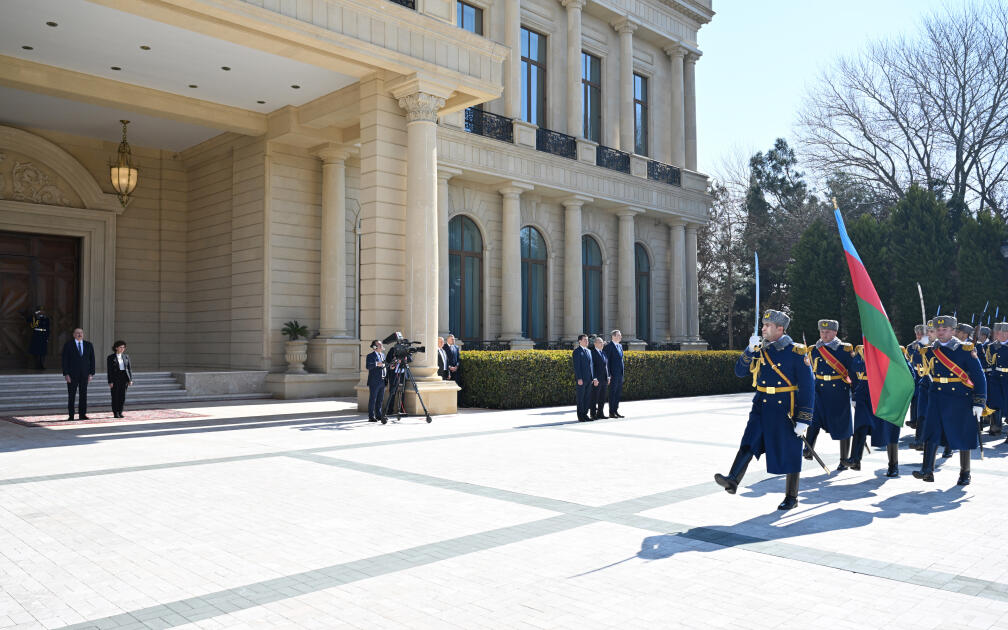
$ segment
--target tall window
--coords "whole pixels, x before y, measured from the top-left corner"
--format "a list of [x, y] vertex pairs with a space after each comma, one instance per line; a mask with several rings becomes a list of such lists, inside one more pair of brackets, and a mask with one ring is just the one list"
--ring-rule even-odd
[[546, 36], [522, 27], [521, 35], [521, 119], [527, 122], [541, 126], [545, 126], [546, 114]]
[[547, 292], [547, 254], [545, 242], [539, 231], [530, 226], [522, 227], [520, 234], [521, 250], [522, 336], [535, 341], [547, 341], [546, 309]]
[[482, 272], [483, 246], [481, 234], [473, 221], [463, 216], [456, 216], [449, 223], [449, 329], [462, 339], [482, 340]]
[[463, 29], [479, 35], [483, 35], [483, 10], [460, 0], [457, 3], [457, 25]]
[[601, 86], [600, 59], [590, 54], [582, 52], [582, 85], [583, 93], [582, 97], [583, 113], [584, 137], [595, 142], [600, 142], [601, 112]]
[[640, 155], [648, 155], [648, 79], [638, 74], [634, 74], [634, 104], [635, 126], [635, 145], [634, 152]]
[[635, 243], [635, 263], [636, 281], [635, 286], [636, 308], [637, 338], [647, 341], [651, 339], [650, 312], [651, 301], [650, 290], [650, 262], [647, 252], [640, 243]]
[[602, 323], [602, 258], [600, 248], [594, 238], [586, 235], [582, 237], [583, 301], [583, 319], [584, 331], [588, 333], [601, 333]]

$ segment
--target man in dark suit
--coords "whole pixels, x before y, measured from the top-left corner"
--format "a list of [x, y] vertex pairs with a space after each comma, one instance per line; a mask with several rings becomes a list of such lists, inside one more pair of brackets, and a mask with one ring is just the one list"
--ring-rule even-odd
[[460, 358], [459, 349], [455, 342], [455, 335], [449, 334], [446, 338], [446, 351], [449, 376], [447, 380], [458, 381], [458, 371], [460, 363]]
[[444, 338], [439, 336], [437, 340], [438, 356], [437, 360], [438, 364], [437, 374], [444, 380], [450, 380], [448, 366], [448, 361]]
[[369, 345], [374, 351], [366, 356], [366, 368], [369, 372], [368, 377], [369, 396], [368, 411], [369, 422], [375, 422], [383, 418], [382, 405], [385, 388], [386, 372], [383, 350], [383, 345], [380, 340], [375, 340]]
[[578, 345], [572, 353], [572, 360], [576, 384], [577, 417], [579, 421], [590, 421], [591, 419], [588, 414], [590, 404], [592, 388], [597, 382], [593, 376], [593, 364], [591, 354], [588, 348], [588, 335], [581, 333], [578, 338]]
[[609, 418], [624, 418], [618, 411], [619, 403], [621, 398], [624, 379], [624, 358], [621, 343], [621, 333], [618, 329], [611, 332], [611, 341], [605, 345], [603, 351], [607, 360], [611, 380], [609, 384]]
[[95, 373], [95, 358], [93, 346], [90, 342], [84, 340], [84, 332], [80, 327], [73, 330], [73, 339], [67, 341], [62, 350], [62, 371], [67, 384], [68, 394], [68, 420], [74, 420], [74, 406], [76, 394], [79, 388], [79, 419], [88, 419], [86, 415], [87, 397], [87, 386]]
[[611, 381], [608, 366], [608, 361], [604, 354], [604, 341], [601, 335], [593, 336], [593, 345], [591, 349], [594, 383], [592, 390], [592, 397], [590, 407], [590, 413], [591, 419], [606, 418], [603, 408], [606, 400], [607, 387]]

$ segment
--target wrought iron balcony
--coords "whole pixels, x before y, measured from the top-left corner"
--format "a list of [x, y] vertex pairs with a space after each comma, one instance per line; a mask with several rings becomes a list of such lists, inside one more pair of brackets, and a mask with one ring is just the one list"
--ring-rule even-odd
[[481, 110], [477, 108], [470, 107], [465, 110], [465, 128], [467, 132], [506, 142], [513, 143], [513, 123], [512, 119]]
[[537, 128], [536, 143], [536, 150], [572, 159], [577, 159], [577, 145], [575, 137], [540, 127]]
[[390, 0], [393, 2], [400, 5], [410, 9], [414, 10], [416, 9], [415, 4], [415, 0]]
[[629, 174], [631, 172], [630, 163], [630, 154], [621, 151], [600, 145], [596, 148], [596, 165], [602, 167], [618, 171]]
[[648, 179], [659, 181], [675, 186], [681, 186], [681, 170], [677, 167], [652, 160], [648, 162], [648, 168], [647, 175]]
[[510, 347], [509, 343], [505, 341], [495, 340], [470, 340], [464, 342], [462, 349], [467, 352], [476, 351], [508, 351]]

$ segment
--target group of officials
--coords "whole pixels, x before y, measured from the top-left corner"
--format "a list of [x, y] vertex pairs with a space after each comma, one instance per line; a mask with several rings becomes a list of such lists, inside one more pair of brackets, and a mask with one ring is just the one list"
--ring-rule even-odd
[[[823, 431], [839, 443], [839, 470], [860, 470], [869, 435], [871, 447], [886, 448], [888, 459], [887, 477], [898, 477], [898, 444], [900, 427], [874, 415], [869, 389], [863, 345], [853, 346], [837, 338], [839, 322], [828, 319], [818, 320], [819, 339], [812, 348], [794, 342], [786, 333], [791, 318], [783, 312], [769, 309], [762, 315], [761, 337], [754, 335], [734, 367], [737, 377], [752, 376], [755, 394], [741, 444], [727, 475], [715, 474], [715, 482], [734, 495], [752, 458], [766, 454], [766, 468], [770, 474], [785, 474], [785, 497], [777, 509], [786, 510], [796, 506], [802, 458], [813, 459], [817, 436]], [[903, 349], [908, 371], [913, 373], [915, 384], [908, 425], [915, 430], [915, 442], [923, 452], [923, 464], [912, 476], [933, 483], [937, 447], [960, 451], [959, 485], [970, 484], [970, 451], [980, 446], [982, 426], [989, 424], [991, 436], [1000, 434], [1008, 405], [1008, 322], [995, 323], [992, 330], [984, 326], [976, 331], [976, 344], [969, 340], [975, 329], [946, 314], [914, 328], [917, 339]]]
[[[621, 418], [626, 417], [619, 413], [619, 403], [622, 395], [625, 367], [620, 330], [613, 330], [610, 334], [610, 340], [607, 344], [601, 335], [593, 335], [590, 340], [588, 334], [579, 334], [578, 345], [572, 352], [572, 361], [576, 385], [577, 418], [579, 422], [594, 420], [600, 418]], [[608, 401], [608, 415], [603, 409]]]

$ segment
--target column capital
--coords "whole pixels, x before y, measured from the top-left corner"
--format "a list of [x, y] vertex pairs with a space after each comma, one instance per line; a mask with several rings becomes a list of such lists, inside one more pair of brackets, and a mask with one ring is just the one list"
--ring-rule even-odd
[[400, 107], [406, 110], [407, 114], [407, 119], [409, 123], [421, 121], [436, 123], [438, 114], [445, 103], [445, 99], [423, 92], [416, 92], [397, 99]]
[[436, 78], [420, 73], [416, 73], [405, 77], [390, 84], [388, 88], [393, 97], [397, 99], [399, 106], [407, 111], [408, 122], [424, 121], [429, 122], [436, 122], [438, 114], [448, 98], [454, 94], [454, 89]]
[[351, 145], [343, 145], [335, 143], [324, 143], [308, 149], [310, 153], [321, 160], [324, 164], [328, 164], [344, 162], [351, 155], [357, 153], [358, 149]]
[[437, 170], [437, 177], [440, 182], [446, 182], [453, 178], [462, 174], [462, 170], [450, 167], [439, 166]]
[[622, 219], [625, 218], [632, 218], [637, 215], [644, 213], [644, 209], [638, 207], [628, 206], [624, 206], [616, 209], [615, 214]]
[[702, 224], [697, 223], [685, 222], [685, 228], [687, 232], [696, 232]]
[[702, 55], [702, 53], [698, 51], [691, 51], [686, 52], [685, 58], [685, 62], [689, 64], [695, 64], [699, 59]]
[[561, 0], [562, 5], [566, 7], [569, 10], [582, 10], [585, 6], [588, 0]]
[[595, 198], [575, 194], [561, 200], [560, 203], [568, 209], [574, 207], [581, 208], [584, 204], [593, 202]]
[[617, 20], [612, 23], [613, 28], [620, 34], [631, 34], [639, 28], [640, 24], [628, 16]]
[[680, 217], [670, 217], [666, 218], [664, 222], [671, 228], [684, 228], [687, 222]]
[[521, 195], [522, 193], [530, 191], [534, 189], [533, 185], [524, 182], [516, 181], [505, 182], [498, 190], [500, 194], [506, 197], [516, 197]]
[[663, 50], [670, 58], [682, 60], [686, 57], [688, 50], [686, 49], [677, 42], [676, 42], [662, 48]]

